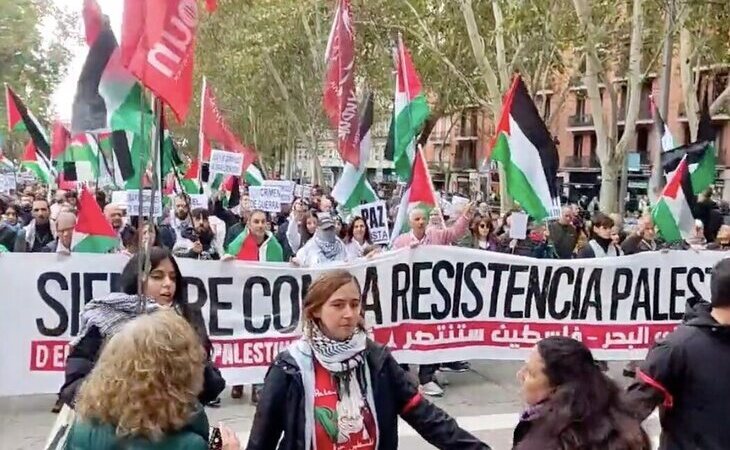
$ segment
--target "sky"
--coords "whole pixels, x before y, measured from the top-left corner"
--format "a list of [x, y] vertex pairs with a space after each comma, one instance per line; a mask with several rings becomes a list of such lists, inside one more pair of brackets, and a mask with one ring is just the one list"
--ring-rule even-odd
[[[72, 49], [72, 59], [67, 69], [67, 74], [54, 91], [52, 98], [52, 105], [58, 119], [64, 122], [70, 123], [73, 97], [76, 88], [76, 84], [88, 51], [87, 46], [83, 45]], [[120, 0], [97, 0], [103, 12], [109, 16], [111, 21], [112, 27], [117, 35], [120, 35], [124, 1]], [[52, 0], [56, 5], [67, 10], [78, 12], [80, 18], [80, 14], [83, 4], [83, 0]], [[52, 21], [43, 25], [44, 28], [52, 29], [55, 25]], [[83, 23], [79, 23], [79, 32], [83, 34]]]

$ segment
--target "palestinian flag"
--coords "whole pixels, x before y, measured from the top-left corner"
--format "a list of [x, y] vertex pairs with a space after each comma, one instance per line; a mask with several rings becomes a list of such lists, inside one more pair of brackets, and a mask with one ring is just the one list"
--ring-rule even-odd
[[142, 94], [142, 87], [122, 63], [121, 52], [108, 20], [101, 12], [95, 0], [85, 0], [83, 12], [87, 41], [89, 52], [77, 84], [77, 90], [74, 97], [71, 127], [74, 134], [93, 131], [112, 131], [113, 163], [112, 167], [115, 184], [126, 189], [137, 189], [142, 182], [141, 178], [146, 168], [140, 166], [140, 160], [149, 162], [149, 135], [154, 123], [153, 115]]
[[422, 129], [430, 113], [426, 97], [423, 92], [420, 79], [415, 70], [410, 54], [399, 36], [398, 45], [394, 52], [397, 74], [393, 116], [388, 141], [386, 145], [386, 157], [392, 156], [395, 166], [396, 175], [400, 181], [408, 182], [410, 175], [416, 149], [415, 141]]
[[46, 131], [32, 113], [6, 83], [5, 87], [6, 93], [6, 102], [8, 121], [8, 128], [12, 131], [19, 131], [23, 130], [29, 133], [33, 147], [38, 154], [31, 160], [24, 155], [24, 160], [31, 161], [35, 161], [40, 165], [42, 170], [51, 174], [53, 171], [51, 163], [51, 149]]
[[266, 240], [259, 246], [256, 241], [255, 237], [250, 233], [247, 226], [229, 245], [226, 250], [226, 254], [235, 256], [237, 260], [254, 261], [277, 262], [283, 262], [283, 250], [280, 244], [274, 235], [270, 232], [266, 233]]
[[34, 173], [37, 180], [49, 186], [54, 178], [49, 161], [44, 161], [37, 150], [32, 139], [27, 142], [20, 167], [22, 169], [28, 170]]
[[84, 189], [81, 192], [78, 204], [79, 213], [76, 225], [74, 229], [71, 247], [71, 252], [88, 253], [107, 253], [114, 249], [118, 244], [118, 236], [110, 224], [105, 217], [94, 197], [88, 190]]
[[552, 137], [545, 125], [521, 77], [517, 76], [505, 98], [501, 117], [497, 127], [495, 139], [492, 145], [491, 158], [501, 163], [504, 169], [506, 177], [502, 182], [506, 183], [508, 193], [516, 200], [531, 217], [537, 221], [556, 216], [559, 212], [558, 194], [555, 182], [559, 163], [558, 152]]
[[180, 181], [181, 184], [180, 189], [182, 191], [189, 194], [200, 194], [199, 179], [199, 174], [200, 164], [197, 158], [190, 162], [190, 164], [183, 177]]
[[653, 219], [658, 228], [661, 235], [667, 242], [676, 242], [685, 240], [692, 236], [695, 220], [693, 213], [696, 197], [693, 190], [687, 154], [680, 161], [672, 175], [652, 213]]
[[264, 175], [261, 171], [255, 164], [256, 163], [252, 163], [245, 169], [245, 181], [247, 185], [252, 186], [261, 186], [266, 179]]
[[391, 243], [400, 235], [410, 231], [409, 219], [409, 215], [411, 211], [418, 208], [423, 210], [428, 219], [430, 211], [438, 205], [437, 199], [433, 190], [433, 185], [423, 156], [422, 151], [417, 151], [413, 162], [410, 180], [404, 192], [403, 192], [396, 219], [391, 236]]
[[664, 171], [668, 179], [677, 170], [681, 161], [686, 160], [691, 182], [692, 192], [696, 195], [704, 191], [714, 183], [716, 172], [716, 153], [713, 143], [709, 141], [701, 141], [682, 146], [661, 154], [661, 160]]
[[377, 201], [377, 195], [370, 184], [366, 176], [367, 168], [367, 162], [369, 159], [372, 146], [372, 141], [371, 128], [373, 123], [374, 111], [374, 99], [371, 92], [366, 97], [364, 106], [359, 109], [363, 112], [360, 121], [360, 126], [359, 135], [361, 139], [359, 143], [360, 158], [359, 159], [360, 163], [359, 168], [346, 161], [342, 175], [334, 187], [332, 193], [333, 198], [348, 211], [357, 206], [366, 203]]
[[[76, 181], [86, 182], [95, 181], [99, 178], [101, 165], [100, 156], [100, 150], [94, 135], [90, 133], [82, 133], [74, 136], [65, 150], [57, 158], [58, 163], [65, 169], [70, 165], [73, 165], [76, 173]], [[64, 175], [67, 180], [72, 180], [68, 176], [68, 170], [64, 170]]]

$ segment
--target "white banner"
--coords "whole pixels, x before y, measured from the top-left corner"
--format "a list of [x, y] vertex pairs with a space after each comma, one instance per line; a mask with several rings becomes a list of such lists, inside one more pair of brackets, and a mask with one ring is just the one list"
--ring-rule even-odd
[[[551, 335], [564, 335], [583, 340], [599, 360], [642, 359], [654, 341], [670, 332], [682, 318], [686, 302], [695, 302], [709, 294], [709, 274], [715, 262], [729, 255], [723, 252], [695, 252], [645, 253], [628, 257], [562, 261], [530, 259], [518, 256], [451, 247], [424, 247], [387, 253], [375, 259], [346, 266], [361, 281], [366, 319], [375, 339], [389, 346], [399, 361], [414, 364], [476, 359], [523, 360], [538, 340]], [[0, 284], [4, 293], [0, 305], [0, 338], [4, 344], [0, 372], [0, 396], [57, 392], [63, 381], [63, 370], [68, 341], [80, 331], [79, 315], [85, 301], [107, 294], [115, 287], [127, 258], [121, 255], [9, 254], [0, 255]], [[177, 259], [188, 286], [186, 290], [188, 302], [202, 309], [214, 347], [215, 360], [230, 385], [260, 382], [275, 355], [299, 336], [302, 300], [310, 283], [326, 269], [297, 269], [288, 265]]]
[[242, 153], [238, 153], [221, 150], [217, 150], [213, 149], [211, 153], [209, 168], [210, 173], [219, 173], [227, 175], [240, 176], [243, 168], [244, 156]]
[[358, 206], [352, 209], [352, 216], [358, 216], [364, 219], [368, 227], [372, 244], [387, 245], [390, 241], [390, 237], [387, 217], [387, 207], [385, 201], [378, 201]]
[[293, 203], [294, 199], [295, 191], [296, 184], [292, 181], [286, 180], [266, 180], [263, 182], [263, 186], [276, 188], [279, 190], [280, 202], [282, 204], [289, 204]]
[[269, 212], [280, 212], [281, 206], [280, 191], [278, 187], [262, 186], [249, 186], [248, 191], [251, 204], [251, 208]]

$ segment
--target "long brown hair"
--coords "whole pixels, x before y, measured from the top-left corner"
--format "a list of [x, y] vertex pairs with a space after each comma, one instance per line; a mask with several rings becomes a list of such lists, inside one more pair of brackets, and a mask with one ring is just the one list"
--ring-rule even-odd
[[[309, 335], [311, 332], [312, 325], [317, 323], [315, 315], [329, 299], [335, 291], [352, 282], [357, 286], [358, 293], [362, 293], [360, 284], [356, 277], [346, 270], [333, 270], [325, 273], [312, 283], [308, 290], [304, 300], [303, 314], [304, 320], [304, 332]], [[364, 320], [364, 310], [361, 306], [361, 320], [359, 324], [362, 329], [365, 329]]]

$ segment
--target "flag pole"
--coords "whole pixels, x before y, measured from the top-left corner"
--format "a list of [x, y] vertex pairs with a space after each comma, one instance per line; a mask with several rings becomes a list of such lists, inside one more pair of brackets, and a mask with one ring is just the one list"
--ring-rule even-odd
[[[146, 281], [145, 272], [145, 264], [147, 258], [145, 254], [145, 246], [143, 245], [142, 218], [141, 214], [143, 209], [143, 169], [145, 158], [142, 150], [139, 155], [139, 164], [138, 169], [134, 175], [138, 181], [138, 218], [137, 229], [138, 275], [137, 279], [138, 283], [137, 287], [138, 301], [138, 313], [142, 313], [146, 310], [144, 296], [144, 285]], [[140, 89], [140, 102], [141, 106], [140, 119], [140, 138], [146, 137], [144, 124], [146, 104], [145, 89]]]
[[199, 161], [198, 174], [198, 183], [200, 188], [202, 189], [202, 173], [203, 157], [204, 145], [203, 122], [205, 102], [205, 96], [207, 89], [207, 79], [204, 75], [201, 89], [200, 108], [199, 131], [199, 146], [198, 157]]

